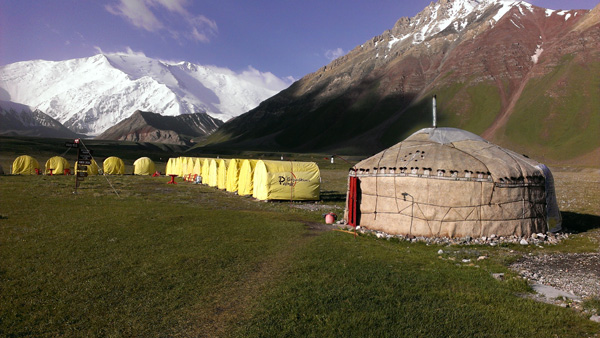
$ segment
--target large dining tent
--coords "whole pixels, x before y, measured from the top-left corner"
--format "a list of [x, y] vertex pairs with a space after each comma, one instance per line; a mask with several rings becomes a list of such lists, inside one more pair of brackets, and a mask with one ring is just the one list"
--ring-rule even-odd
[[230, 159], [227, 169], [226, 186], [225, 190], [229, 192], [238, 192], [238, 186], [240, 169], [242, 162], [240, 159]]

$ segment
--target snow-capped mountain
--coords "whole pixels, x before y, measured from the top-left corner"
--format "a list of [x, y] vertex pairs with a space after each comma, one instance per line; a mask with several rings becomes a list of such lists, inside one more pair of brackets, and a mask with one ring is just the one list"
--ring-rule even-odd
[[522, 152], [554, 159], [564, 159], [582, 156], [597, 157], [600, 146], [598, 135], [599, 110], [597, 81], [600, 67], [600, 4], [591, 10], [551, 10], [535, 6], [523, 1], [477, 0], [440, 0], [432, 3], [412, 18], [400, 18], [394, 26], [360, 45], [313, 73], [309, 74], [249, 112], [227, 122], [202, 144], [237, 149], [278, 149], [288, 151], [311, 151], [373, 153], [397, 143], [417, 130], [431, 125], [431, 96], [438, 95], [438, 125], [469, 130], [499, 144]]
[[225, 121], [257, 106], [260, 102], [283, 89], [288, 85], [270, 73], [262, 73], [252, 68], [240, 73], [213, 66], [203, 66], [185, 62], [166, 62], [135, 54], [116, 53], [63, 61], [44, 61], [40, 60], [19, 62], [0, 67], [0, 99], [26, 104], [49, 115], [74, 131], [95, 136], [128, 117], [136, 110], [150, 111], [169, 116], [204, 112], [215, 118]]

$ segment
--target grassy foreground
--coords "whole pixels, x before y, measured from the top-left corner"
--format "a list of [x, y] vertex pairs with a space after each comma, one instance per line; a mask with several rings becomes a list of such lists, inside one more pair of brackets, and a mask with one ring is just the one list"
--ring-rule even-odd
[[[315, 230], [315, 222], [320, 222], [323, 209], [311, 211], [284, 203], [261, 203], [202, 186], [188, 184], [166, 185], [167, 178], [123, 176], [109, 178], [119, 197], [103, 177], [91, 177], [84, 181], [78, 194], [73, 194], [73, 177], [51, 176], [25, 177], [0, 175], [0, 337], [172, 336], [185, 337], [207, 336], [258, 337], [288, 336], [405, 337], [588, 337], [600, 332], [599, 325], [570, 310], [518, 297], [529, 290], [526, 283], [513, 275], [496, 259], [486, 259], [474, 265], [437, 257], [440, 247], [381, 240], [366, 236], [357, 237], [341, 232]], [[332, 198], [331, 206], [340, 204], [344, 172], [323, 170], [324, 188]], [[475, 258], [483, 252], [495, 255], [489, 247], [462, 252], [463, 257]], [[506, 281], [497, 281], [490, 276], [494, 272], [507, 272]]]

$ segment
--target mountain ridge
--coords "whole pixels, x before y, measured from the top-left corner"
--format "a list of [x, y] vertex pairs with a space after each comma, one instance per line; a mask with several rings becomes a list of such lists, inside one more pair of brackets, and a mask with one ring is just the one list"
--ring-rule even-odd
[[219, 127], [223, 122], [205, 113], [186, 114], [177, 116], [163, 116], [157, 113], [147, 112], [137, 110], [129, 117], [123, 120], [96, 137], [96, 139], [119, 140], [139, 142], [147, 142], [164, 143], [184, 145], [191, 145], [196, 138], [202, 139], [207, 136]]
[[197, 113], [205, 113], [222, 120], [227, 120], [249, 110], [288, 85], [269, 72], [263, 73], [251, 67], [239, 73], [220, 67], [196, 65], [189, 62], [169, 62], [150, 58], [140, 54], [115, 53], [62, 61], [26, 61], [0, 66], [0, 99], [22, 103], [44, 112], [75, 132], [97, 135], [126, 118], [136, 110], [151, 111], [169, 116]]
[[[594, 137], [593, 127], [600, 124], [596, 92], [592, 89], [597, 80], [588, 73], [578, 79], [582, 94], [570, 90], [564, 79], [555, 79], [557, 71], [567, 75], [586, 68], [594, 75], [600, 60], [600, 22], [595, 19], [598, 9], [557, 11], [540, 8], [521, 1], [462, 1], [442, 0], [431, 4], [413, 18], [402, 18], [390, 29], [358, 46], [348, 53], [313, 73], [309, 74], [249, 112], [229, 121], [209, 138], [203, 145], [217, 147], [323, 151], [348, 151], [370, 154], [400, 141], [415, 131], [431, 124], [431, 96], [438, 95], [438, 125], [462, 128], [481, 135], [485, 133], [489, 140], [549, 159], [576, 157], [600, 147], [600, 140]], [[562, 146], [553, 139], [578, 139], [582, 147]], [[561, 115], [571, 129], [566, 130], [549, 116]], [[577, 126], [576, 116], [580, 111], [591, 124]], [[447, 21], [443, 26], [422, 20], [431, 17], [442, 18]], [[474, 11], [469, 12], [457, 10], [469, 4], [473, 5]], [[527, 121], [527, 111], [532, 111], [537, 120]], [[574, 101], [572, 105], [561, 105], [562, 101]], [[547, 149], [549, 144], [555, 144], [557, 149]]]

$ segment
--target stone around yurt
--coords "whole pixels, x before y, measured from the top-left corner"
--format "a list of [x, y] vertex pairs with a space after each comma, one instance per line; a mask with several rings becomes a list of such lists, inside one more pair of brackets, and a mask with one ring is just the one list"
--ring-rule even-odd
[[23, 155], [16, 158], [13, 162], [11, 174], [16, 175], [37, 175], [39, 171], [40, 167], [38, 161], [32, 157], [27, 155]]
[[155, 165], [153, 161], [149, 158], [147, 157], [141, 157], [136, 160], [133, 165], [134, 165], [134, 174], [137, 175], [151, 175], [155, 173]]
[[346, 218], [350, 224], [394, 234], [434, 237], [480, 237], [494, 234], [498, 236], [525, 236], [548, 231], [547, 219], [546, 194], [551, 193], [546, 186], [546, 179], [540, 163], [521, 155], [493, 144], [474, 134], [463, 130], [451, 128], [426, 128], [415, 133], [403, 141], [359, 163], [350, 171]]
[[124, 163], [120, 158], [116, 157], [112, 156], [114, 157], [108, 157], [103, 163], [103, 169], [104, 175], [124, 175], [125, 173], [125, 167]]
[[68, 161], [64, 158], [60, 156], [54, 156], [46, 161], [45, 166], [45, 174], [48, 175], [63, 175], [66, 169], [70, 170], [70, 165]]

